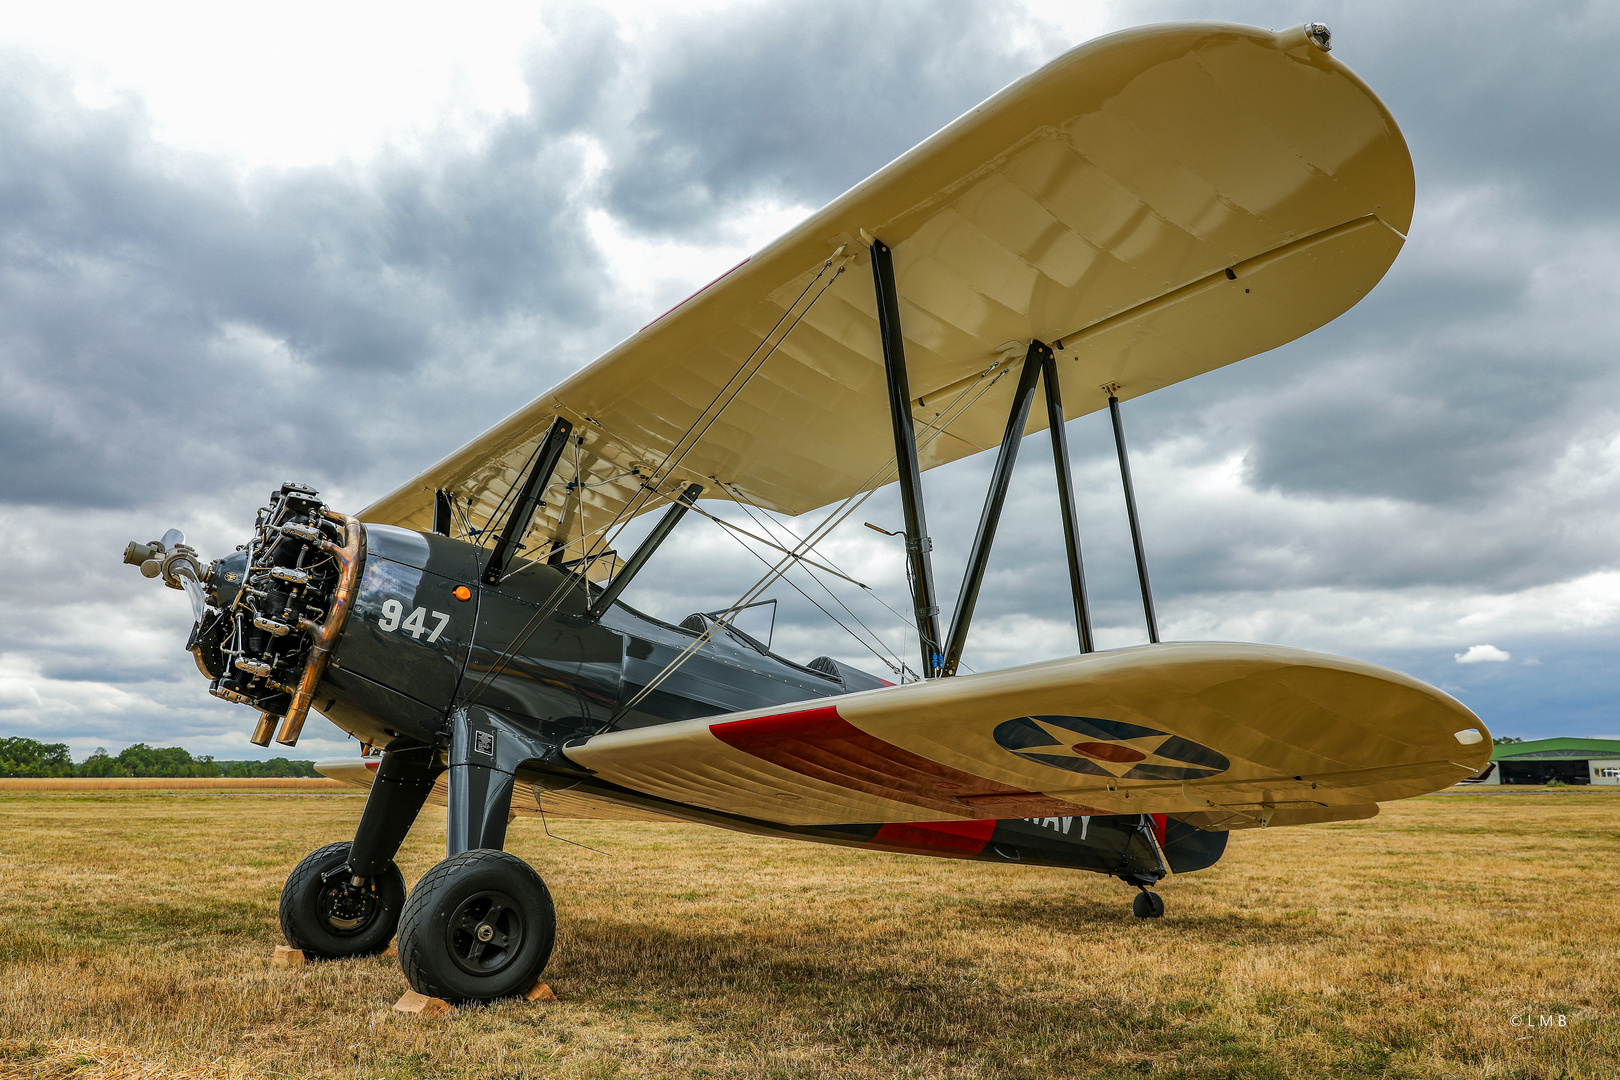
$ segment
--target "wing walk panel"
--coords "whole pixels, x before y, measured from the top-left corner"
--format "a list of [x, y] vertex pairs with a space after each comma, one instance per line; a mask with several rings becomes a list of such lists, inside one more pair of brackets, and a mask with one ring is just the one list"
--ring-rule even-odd
[[[1219, 24], [1170, 24], [1129, 31], [1083, 45], [995, 96], [832, 203], [761, 252], [481, 437], [362, 512], [363, 520], [430, 529], [434, 489], [455, 491], [481, 530], [554, 415], [567, 416], [587, 441], [584, 477], [574, 476], [571, 456], [558, 479], [585, 481], [575, 539], [612, 521], [840, 245], [858, 259], [826, 290], [674, 475], [653, 477], [663, 491], [713, 476], [766, 508], [798, 514], [860, 491], [892, 456], [873, 293], [862, 234], [879, 236], [893, 249], [917, 423], [937, 419], [942, 389], [980, 376], [1010, 344], [1062, 340], [1060, 383], [1071, 416], [1104, 407], [1103, 383], [1118, 383], [1125, 400], [1274, 347], [1322, 325], [1360, 299], [1390, 266], [1410, 221], [1413, 196], [1411, 157], [1389, 112], [1356, 76], [1297, 29], [1281, 33]], [[1011, 385], [997, 385], [924, 450], [922, 464], [931, 467], [999, 444]], [[549, 499], [534, 536], [552, 536], [563, 499]], [[1304, 250], [1289, 247], [1311, 235], [1328, 238]], [[1235, 282], [1222, 271], [1250, 263]], [[1369, 222], [1341, 236], [1328, 231]]]

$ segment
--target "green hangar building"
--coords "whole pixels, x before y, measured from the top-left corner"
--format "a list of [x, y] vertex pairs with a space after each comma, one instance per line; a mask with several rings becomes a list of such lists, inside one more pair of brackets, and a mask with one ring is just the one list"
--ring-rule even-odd
[[1522, 785], [1542, 785], [1554, 780], [1571, 785], [1599, 785], [1620, 786], [1620, 739], [1568, 738], [1552, 738], [1495, 745], [1490, 765], [1466, 783]]

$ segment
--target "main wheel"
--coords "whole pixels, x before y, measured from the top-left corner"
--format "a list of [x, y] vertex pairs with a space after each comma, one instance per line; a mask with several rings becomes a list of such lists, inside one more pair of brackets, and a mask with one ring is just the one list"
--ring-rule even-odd
[[1158, 894], [1144, 889], [1133, 900], [1133, 913], [1136, 917], [1144, 919], [1161, 918], [1166, 910], [1163, 900]]
[[555, 912], [549, 892], [539, 875], [521, 859], [498, 850], [478, 849], [451, 856], [428, 872], [413, 888], [399, 922], [399, 957], [408, 983], [420, 993], [459, 1004], [491, 1001], [523, 994], [535, 984], [549, 959], [555, 939]]
[[280, 925], [287, 942], [310, 957], [327, 959], [378, 954], [385, 950], [392, 939], [407, 897], [402, 873], [390, 862], [384, 871], [359, 888], [352, 885], [347, 865], [351, 842], [328, 844], [305, 857], [292, 871], [283, 888], [279, 910]]

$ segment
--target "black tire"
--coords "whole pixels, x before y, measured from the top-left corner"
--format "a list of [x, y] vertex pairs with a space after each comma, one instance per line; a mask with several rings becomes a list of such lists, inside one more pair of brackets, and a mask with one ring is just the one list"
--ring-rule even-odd
[[280, 926], [288, 944], [303, 951], [308, 959], [329, 959], [373, 955], [383, 952], [393, 937], [407, 897], [403, 876], [392, 862], [369, 883], [369, 887], [359, 899], [346, 895], [349, 876], [346, 869], [351, 841], [330, 844], [307, 855], [292, 871], [283, 888], [279, 909]]
[[524, 994], [535, 984], [549, 960], [555, 940], [555, 913], [550, 894], [540, 876], [521, 859], [499, 850], [475, 849], [450, 857], [430, 870], [412, 890], [399, 923], [399, 958], [408, 983], [420, 993], [459, 1004], [492, 1001]]
[[1164, 901], [1159, 895], [1151, 891], [1143, 890], [1135, 898], [1133, 902], [1133, 913], [1137, 918], [1146, 919], [1155, 919], [1163, 916], [1165, 909]]

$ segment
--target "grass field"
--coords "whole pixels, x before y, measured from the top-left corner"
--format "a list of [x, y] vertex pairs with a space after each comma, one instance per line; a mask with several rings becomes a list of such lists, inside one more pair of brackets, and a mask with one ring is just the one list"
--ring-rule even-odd
[[[362, 803], [355, 796], [298, 794], [4, 794], [0, 808], [0, 1077], [295, 1076], [386, 1077], [1402, 1077], [1612, 1078], [1620, 1075], [1620, 793], [1568, 791], [1447, 794], [1391, 805], [1374, 821], [1238, 834], [1218, 867], [1164, 884], [1168, 917], [1148, 924], [1131, 918], [1126, 887], [1092, 875], [861, 852], [733, 835], [701, 827], [553, 822], [553, 832], [607, 851], [604, 855], [547, 838], [539, 822], [515, 821], [508, 846], [541, 869], [557, 898], [561, 938], [548, 978], [561, 1003], [496, 1005], [427, 1021], [390, 1011], [406, 984], [392, 959], [271, 968], [277, 896], [287, 870], [315, 845], [349, 835]], [[442, 856], [442, 811], [428, 811], [400, 857], [408, 881]], [[1565, 1017], [1564, 1026], [1524, 1026], [1523, 1016]]]
[[0, 778], [0, 796], [26, 792], [79, 792], [102, 793], [114, 791], [161, 791], [176, 792], [209, 791], [258, 792], [274, 791], [329, 792], [354, 791], [353, 787], [328, 778], [284, 777], [247, 778], [243, 777], [182, 778], [150, 777], [130, 777], [14, 778]]

